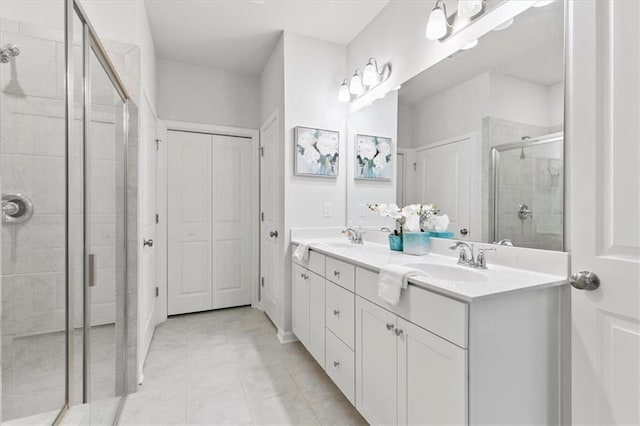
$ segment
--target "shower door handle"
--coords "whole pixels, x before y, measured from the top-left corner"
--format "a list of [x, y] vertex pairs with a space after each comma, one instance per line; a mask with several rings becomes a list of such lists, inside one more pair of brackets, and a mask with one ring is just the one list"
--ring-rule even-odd
[[96, 269], [95, 254], [90, 254], [88, 255], [87, 264], [87, 276], [88, 286], [93, 288], [96, 284]]

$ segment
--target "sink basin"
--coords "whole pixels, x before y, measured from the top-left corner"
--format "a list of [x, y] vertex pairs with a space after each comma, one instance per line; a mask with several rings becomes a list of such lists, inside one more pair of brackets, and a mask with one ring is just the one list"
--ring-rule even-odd
[[483, 283], [488, 281], [487, 276], [478, 271], [473, 270], [462, 266], [445, 265], [425, 263], [411, 263], [405, 265], [420, 270], [421, 270], [431, 278], [438, 280], [458, 282], [472, 282]]

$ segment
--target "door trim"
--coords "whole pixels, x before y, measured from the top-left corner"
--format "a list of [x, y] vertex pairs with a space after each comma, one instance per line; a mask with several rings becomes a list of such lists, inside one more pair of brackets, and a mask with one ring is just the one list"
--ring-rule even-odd
[[[182, 121], [162, 120], [161, 140], [166, 144], [169, 131], [176, 131], [246, 138], [251, 139], [253, 150], [251, 165], [255, 173], [253, 185], [256, 189], [260, 189], [259, 162], [259, 130], [255, 129], [207, 124]], [[160, 151], [161, 156], [159, 160], [162, 166], [158, 170], [158, 197], [157, 204], [164, 214], [164, 224], [161, 228], [164, 236], [168, 237], [168, 219], [167, 215], [168, 209], [168, 167], [167, 148]], [[252, 281], [254, 285], [252, 293], [252, 307], [258, 308], [259, 270], [259, 247], [254, 245], [252, 251]], [[158, 304], [158, 323], [165, 321], [167, 317], [168, 307], [168, 280], [159, 285], [159, 298], [165, 302]], [[255, 213], [253, 224], [253, 241], [259, 241], [259, 190], [252, 198], [252, 209]], [[166, 260], [162, 276], [168, 277], [168, 241], [163, 241], [162, 249]]]

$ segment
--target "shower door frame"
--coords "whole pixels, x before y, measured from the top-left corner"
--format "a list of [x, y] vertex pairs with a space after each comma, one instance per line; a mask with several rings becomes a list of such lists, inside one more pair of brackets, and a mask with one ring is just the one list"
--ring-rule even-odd
[[[498, 170], [500, 162], [500, 153], [507, 151], [524, 147], [531, 147], [560, 141], [564, 144], [561, 152], [561, 156], [563, 171], [563, 187], [562, 189], [564, 201], [566, 192], [564, 176], [565, 162], [564, 132], [560, 131], [523, 140], [514, 142], [509, 142], [491, 147], [491, 169], [490, 174], [492, 181], [490, 185], [491, 190], [492, 202], [490, 202], [490, 228], [489, 233], [490, 237], [490, 241], [497, 241], [498, 218], [499, 202], [499, 181]], [[563, 205], [563, 234], [561, 252], [565, 250], [566, 223], [564, 217], [565, 217], [564, 204]]]
[[[65, 303], [66, 313], [66, 350], [65, 403], [56, 418], [54, 424], [59, 424], [70, 407], [75, 392], [74, 385], [74, 331], [75, 327], [74, 304], [73, 265], [70, 234], [72, 216], [71, 211], [72, 202], [69, 187], [71, 177], [72, 129], [74, 121], [74, 65], [73, 61], [74, 37], [74, 18], [77, 17], [82, 27], [82, 47], [83, 127], [82, 131], [83, 145], [87, 146], [88, 125], [87, 121], [90, 117], [90, 90], [89, 55], [93, 51], [116, 91], [123, 101], [123, 117], [124, 168], [123, 172], [124, 188], [124, 240], [125, 260], [123, 266], [123, 274], [125, 281], [125, 288], [123, 300], [124, 319], [123, 336], [123, 391], [114, 420], [114, 424], [120, 415], [128, 387], [128, 308], [127, 304], [128, 286], [129, 238], [128, 219], [128, 186], [129, 112], [131, 99], [125, 87], [89, 19], [78, 0], [64, 0], [65, 115], [65, 135], [66, 139], [65, 158], [65, 178], [66, 182], [65, 195], [66, 202], [65, 223], [65, 255], [66, 291]], [[90, 377], [89, 360], [89, 332], [90, 324], [86, 322], [91, 312], [87, 312], [87, 270], [83, 265], [83, 350], [82, 399], [83, 403], [90, 402], [88, 388]], [[86, 266], [87, 242], [86, 238], [87, 228], [87, 220], [84, 216], [83, 261]], [[82, 197], [86, 199], [86, 171], [84, 171]], [[83, 162], [86, 166], [86, 150]]]

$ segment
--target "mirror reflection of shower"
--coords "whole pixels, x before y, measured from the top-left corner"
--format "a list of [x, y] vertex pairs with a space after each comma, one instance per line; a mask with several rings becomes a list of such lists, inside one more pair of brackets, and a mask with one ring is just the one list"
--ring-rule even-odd
[[535, 137], [523, 136], [519, 141], [498, 145], [492, 148], [493, 202], [493, 241], [509, 239], [517, 246], [554, 250], [562, 250], [563, 246], [563, 136], [561, 132], [547, 135]]

